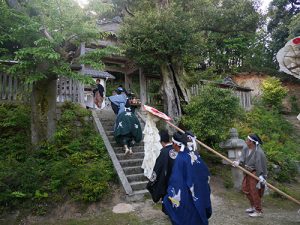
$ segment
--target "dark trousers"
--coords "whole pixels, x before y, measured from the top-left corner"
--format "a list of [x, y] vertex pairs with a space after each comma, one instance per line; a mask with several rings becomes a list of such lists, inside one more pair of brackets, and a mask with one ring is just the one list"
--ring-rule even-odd
[[127, 145], [129, 147], [133, 147], [134, 143], [133, 145], [133, 136], [132, 138], [131, 134], [127, 134], [127, 135], [122, 136], [122, 145]]

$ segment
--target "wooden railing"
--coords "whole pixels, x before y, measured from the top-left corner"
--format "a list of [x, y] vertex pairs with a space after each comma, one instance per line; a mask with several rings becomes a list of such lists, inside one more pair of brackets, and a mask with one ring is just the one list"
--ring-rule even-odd
[[29, 101], [29, 97], [31, 92], [31, 85], [21, 82], [17, 77], [5, 74], [0, 74], [0, 101], [5, 102], [18, 102]]
[[[30, 100], [30, 96], [32, 88], [32, 85], [26, 84], [19, 79], [17, 77], [1, 73], [0, 74], [0, 102], [27, 102]], [[81, 83], [79, 81], [63, 77], [59, 77], [57, 81], [57, 102], [71, 101], [73, 102], [84, 103], [84, 85]]]
[[74, 102], [83, 103], [84, 101], [84, 85], [80, 82], [76, 80], [71, 79], [64, 77], [59, 77], [57, 81], [57, 102], [71, 101]]

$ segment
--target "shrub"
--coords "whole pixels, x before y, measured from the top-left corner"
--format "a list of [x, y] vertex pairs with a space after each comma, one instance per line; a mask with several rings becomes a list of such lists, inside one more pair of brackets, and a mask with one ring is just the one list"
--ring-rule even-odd
[[192, 130], [198, 138], [200, 140], [212, 145], [218, 143], [226, 138], [228, 133], [229, 128], [231, 128], [234, 120], [242, 114], [242, 111], [239, 105], [238, 97], [233, 96], [231, 91], [227, 89], [223, 89], [207, 85], [203, 88], [198, 96], [192, 98], [189, 104], [184, 107], [185, 114], [182, 119], [183, 125]]
[[281, 106], [283, 98], [287, 95], [287, 92], [286, 88], [282, 87], [279, 79], [274, 77], [268, 77], [262, 84], [262, 92], [263, 90], [262, 98], [262, 102], [268, 107], [279, 110]]
[[[53, 141], [43, 143], [36, 151], [31, 151], [27, 143], [30, 142], [30, 133], [28, 132], [30, 125], [30, 111], [26, 106], [21, 106], [0, 105], [0, 196], [0, 205], [11, 207], [19, 207], [23, 205], [29, 205], [39, 214], [45, 213], [47, 208], [48, 202], [64, 199], [58, 196], [64, 196], [79, 201], [91, 202], [100, 200], [104, 195], [110, 191], [109, 186], [109, 182], [114, 181], [115, 176], [112, 165], [105, 148], [103, 141], [96, 132], [91, 121], [91, 115], [89, 111], [71, 103], [66, 103], [61, 107], [62, 112]], [[35, 210], [42, 207], [41, 211]]]

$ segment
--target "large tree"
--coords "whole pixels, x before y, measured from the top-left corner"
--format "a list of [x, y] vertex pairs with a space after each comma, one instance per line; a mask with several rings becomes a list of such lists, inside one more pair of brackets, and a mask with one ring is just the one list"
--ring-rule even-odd
[[160, 72], [162, 76], [164, 96], [165, 110], [171, 117], [180, 117], [182, 113], [180, 102], [189, 100], [189, 94], [185, 80], [187, 76], [186, 70], [186, 66], [204, 64], [208, 67], [212, 67], [216, 68], [217, 72], [233, 71], [233, 68], [242, 65], [245, 53], [253, 41], [259, 20], [259, 16], [253, 2], [249, 0], [208, 1], [202, 0], [192, 0], [188, 1], [178, 0], [163, 0], [139, 1], [138, 3], [128, 0], [115, 0], [115, 2], [126, 9], [127, 15], [121, 34], [121, 38], [124, 43], [127, 54], [139, 63], [143, 65], [155, 64], [160, 68]]
[[[185, 11], [183, 6], [175, 2], [165, 1], [141, 1], [139, 5], [131, 8], [131, 15], [126, 18], [121, 33], [121, 39], [124, 43], [127, 55], [131, 57], [144, 66], [151, 65], [156, 65], [160, 70], [162, 78], [162, 89], [164, 93], [164, 107], [169, 116], [176, 118], [182, 116], [182, 111], [180, 101], [189, 101], [189, 93], [183, 78], [186, 76], [184, 66], [184, 57], [198, 51], [201, 42], [201, 38], [196, 31], [195, 21], [192, 20], [189, 11]], [[143, 7], [139, 6], [143, 3]]]
[[[58, 76], [65, 76], [83, 81], [87, 81], [87, 79], [79, 74], [71, 70], [71, 66], [77, 59], [80, 55], [80, 43], [103, 37], [96, 27], [96, 14], [83, 9], [73, 0], [31, 0], [27, 1], [7, 0], [0, 0], [1, 21], [0, 30], [0, 57], [6, 59], [16, 59], [18, 63], [8, 68], [2, 66], [1, 69], [13, 74], [17, 76], [25, 82], [32, 83], [31, 106], [31, 123], [32, 143], [37, 144], [44, 140], [51, 138], [55, 130], [56, 124], [56, 92], [57, 88], [56, 83]], [[99, 60], [98, 66], [102, 66]], [[91, 58], [85, 60], [88, 62]]]

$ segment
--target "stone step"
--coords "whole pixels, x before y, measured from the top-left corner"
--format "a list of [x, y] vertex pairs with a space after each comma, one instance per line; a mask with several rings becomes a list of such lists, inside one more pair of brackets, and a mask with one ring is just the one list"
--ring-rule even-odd
[[129, 195], [125, 196], [125, 198], [128, 202], [132, 202], [143, 201], [145, 200], [145, 197], [146, 195], [149, 200], [151, 197], [150, 193], [145, 189], [141, 189], [143, 190], [133, 191], [132, 195]]
[[126, 176], [128, 180], [128, 182], [139, 182], [137, 181], [141, 182], [144, 181], [148, 181], [146, 177], [145, 177], [143, 173], [139, 173], [141, 174], [134, 174], [128, 175]]
[[136, 195], [147, 194], [150, 192], [146, 189], [142, 189], [144, 190], [134, 191], [133, 194]]
[[107, 118], [99, 117], [101, 122], [114, 122], [116, 118]]
[[[138, 153], [142, 152], [143, 154], [144, 150], [144, 146], [135, 146], [132, 148], [133, 152], [134, 153]], [[123, 153], [125, 152], [124, 147], [119, 146], [115, 146], [114, 149], [114, 150], [116, 154]]]
[[114, 121], [102, 121], [104, 122], [101, 121], [102, 126], [106, 128], [107, 127], [113, 127], [114, 125]]
[[109, 136], [114, 136], [114, 131], [112, 131], [108, 130], [107, 132], [106, 130], [106, 135]]
[[107, 135], [108, 138], [110, 142], [114, 141], [114, 136], [110, 135]]
[[130, 184], [133, 190], [134, 191], [138, 191], [147, 189], [146, 188], [146, 184], [147, 186], [148, 181], [137, 181], [135, 182], [131, 182]]
[[143, 173], [143, 168], [142, 170], [141, 166], [134, 166], [130, 167], [124, 167], [123, 170], [125, 174], [125, 175], [136, 174]]
[[129, 154], [129, 153], [125, 155], [125, 153], [120, 153], [116, 154], [116, 155], [119, 160], [134, 159], [143, 159], [144, 157], [144, 152], [134, 152], [133, 150], [133, 154]]
[[127, 159], [125, 160], [119, 160], [120, 163], [122, 167], [130, 167], [137, 166], [141, 166], [142, 164], [143, 159]]
[[[110, 142], [112, 146], [121, 147], [120, 143], [119, 145], [115, 140], [111, 141]], [[142, 141], [138, 143], [133, 144], [135, 145], [133, 146], [144, 146], [144, 144]]]
[[107, 134], [107, 132], [113, 132], [114, 131], [114, 127], [103, 127], [103, 128]]

